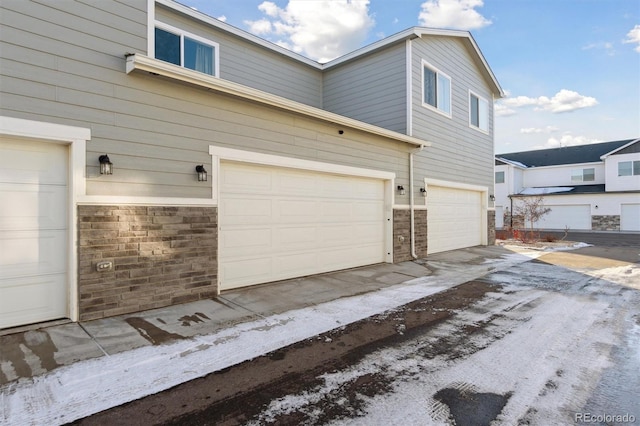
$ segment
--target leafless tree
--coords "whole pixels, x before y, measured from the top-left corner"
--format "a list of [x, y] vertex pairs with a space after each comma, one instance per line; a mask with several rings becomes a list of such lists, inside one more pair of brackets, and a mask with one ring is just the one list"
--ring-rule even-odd
[[519, 215], [523, 218], [525, 225], [529, 223], [530, 237], [533, 237], [534, 224], [542, 219], [547, 214], [551, 211], [551, 208], [545, 207], [544, 204], [544, 198], [540, 195], [535, 197], [528, 197], [518, 198], [513, 210], [514, 210], [514, 214]]

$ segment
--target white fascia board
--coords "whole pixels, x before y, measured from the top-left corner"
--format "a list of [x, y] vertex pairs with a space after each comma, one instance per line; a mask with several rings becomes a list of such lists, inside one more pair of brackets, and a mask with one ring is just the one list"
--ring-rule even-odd
[[418, 38], [424, 36], [434, 36], [457, 37], [465, 39], [469, 42], [478, 58], [484, 67], [487, 74], [493, 84], [497, 98], [504, 98], [506, 95], [503, 90], [481, 51], [470, 32], [466, 31], [429, 28], [421, 27], [413, 27], [373, 43], [369, 45], [345, 55], [328, 62], [323, 65], [322, 69], [325, 70], [368, 54], [382, 48], [404, 40]]
[[368, 133], [373, 134], [411, 145], [429, 147], [431, 143], [420, 139], [366, 123], [314, 107], [229, 81], [215, 77], [142, 55], [138, 54], [127, 55], [126, 72], [141, 71], [148, 72], [195, 85], [262, 104], [271, 106]]
[[197, 20], [254, 43], [317, 69], [322, 69], [322, 64], [282, 47], [240, 29], [196, 10], [192, 8], [179, 3], [173, 0], [150, 0], [179, 12]]
[[522, 163], [510, 160], [502, 157], [496, 156], [496, 160], [500, 161], [506, 164], [506, 165], [510, 165], [521, 169], [526, 169], [529, 167]]
[[604, 160], [611, 155], [615, 154], [615, 153], [632, 145], [638, 142], [640, 142], [640, 139], [636, 139], [616, 149], [601, 156], [600, 159]]
[[586, 162], [584, 163], [571, 163], [555, 165], [543, 166], [532, 166], [526, 169], [529, 170], [534, 170], [555, 169], [561, 168], [570, 169], [580, 167], [595, 166], [599, 166], [603, 165], [603, 162]]

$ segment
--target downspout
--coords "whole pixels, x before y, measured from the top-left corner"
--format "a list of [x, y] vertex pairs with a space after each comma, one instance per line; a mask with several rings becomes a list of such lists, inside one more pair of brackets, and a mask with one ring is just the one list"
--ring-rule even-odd
[[411, 255], [413, 259], [417, 259], [418, 257], [416, 253], [415, 240], [415, 228], [414, 205], [414, 192], [413, 188], [414, 184], [413, 179], [413, 155], [418, 153], [422, 151], [425, 145], [420, 145], [420, 147], [409, 152], [409, 180], [410, 202], [410, 229], [411, 251]]

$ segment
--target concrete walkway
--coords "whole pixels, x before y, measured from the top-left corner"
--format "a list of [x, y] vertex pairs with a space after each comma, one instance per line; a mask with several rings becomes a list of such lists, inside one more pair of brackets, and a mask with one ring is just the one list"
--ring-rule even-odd
[[17, 424], [48, 424], [65, 423], [225, 368], [332, 329], [391, 309], [538, 256], [543, 253], [524, 249], [517, 252], [498, 246], [458, 250], [429, 256], [428, 260], [390, 264], [381, 264], [280, 282], [223, 293], [220, 298], [88, 322], [64, 324], [0, 336], [0, 423]]

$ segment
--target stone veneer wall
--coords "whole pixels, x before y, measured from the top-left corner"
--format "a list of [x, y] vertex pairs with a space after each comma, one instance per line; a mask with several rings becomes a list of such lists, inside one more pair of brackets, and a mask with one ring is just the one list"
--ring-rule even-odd
[[[217, 207], [111, 206], [78, 206], [79, 238], [79, 268], [78, 272], [79, 314], [81, 321], [123, 314], [215, 297], [217, 293]], [[97, 262], [113, 261], [113, 270], [96, 272]]]
[[487, 215], [488, 234], [487, 235], [487, 245], [495, 245], [496, 241], [496, 214], [495, 210], [488, 210]]
[[[411, 251], [410, 224], [410, 211], [407, 209], [393, 209], [393, 234], [394, 248], [393, 261], [394, 263], [412, 260]], [[415, 238], [416, 253], [418, 257], [422, 258], [427, 256], [427, 211], [423, 209], [421, 210], [414, 210]]]
[[591, 229], [595, 231], [620, 231], [620, 215], [591, 215]]

